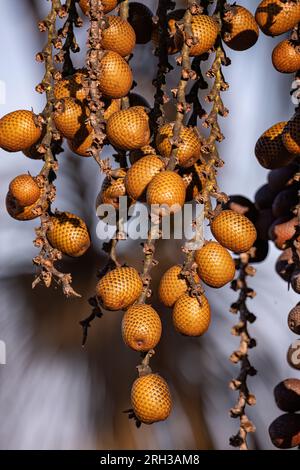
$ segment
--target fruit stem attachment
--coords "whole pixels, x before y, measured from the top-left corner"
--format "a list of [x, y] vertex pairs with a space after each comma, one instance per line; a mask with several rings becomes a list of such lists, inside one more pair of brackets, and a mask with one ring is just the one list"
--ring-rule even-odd
[[152, 373], [152, 371], [149, 364], [150, 364], [150, 359], [154, 356], [155, 352], [153, 349], [152, 349], [147, 352], [140, 365], [137, 366], [137, 368], [139, 376], [140, 377], [148, 375]]

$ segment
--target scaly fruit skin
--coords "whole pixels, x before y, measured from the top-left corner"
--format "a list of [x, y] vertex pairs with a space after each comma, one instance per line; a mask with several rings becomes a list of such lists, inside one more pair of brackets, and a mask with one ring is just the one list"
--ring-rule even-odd
[[127, 172], [125, 180], [125, 184], [127, 193], [133, 200], [137, 200], [141, 198], [144, 194], [148, 185], [154, 176], [160, 172], [164, 168], [164, 164], [160, 158], [154, 155], [150, 155], [142, 158], [132, 165]]
[[[187, 292], [188, 288], [188, 284], [185, 278], [181, 276], [182, 266], [176, 265], [168, 269], [163, 275], [160, 281], [158, 293], [160, 301], [167, 307], [172, 307], [179, 298], [182, 295]], [[196, 283], [201, 282], [197, 274], [195, 274], [194, 279]]]
[[[114, 9], [117, 6], [118, 0], [102, 0], [103, 12], [104, 13], [108, 13]], [[80, 0], [79, 3], [79, 5], [82, 11], [85, 15], [88, 15], [89, 9], [89, 0]]]
[[258, 6], [255, 13], [255, 19], [262, 31], [269, 36], [276, 36], [284, 33], [290, 30], [300, 22], [300, 3], [291, 1], [284, 2], [281, 0], [263, 0]]
[[87, 251], [91, 244], [90, 237], [86, 224], [80, 217], [68, 212], [63, 212], [54, 214], [51, 218], [52, 227], [47, 230], [47, 238], [52, 246], [68, 256], [75, 257], [81, 256]]
[[159, 173], [152, 179], [147, 188], [147, 203], [150, 205], [159, 205], [164, 207], [153, 208], [154, 211], [163, 216], [167, 214], [174, 213], [180, 210], [185, 202], [186, 188], [184, 181], [178, 174], [172, 171], [164, 171]]
[[160, 340], [162, 331], [162, 327], [160, 318], [158, 314], [150, 305], [142, 304], [137, 304], [130, 307], [123, 316], [122, 325], [122, 333], [123, 339], [126, 345], [136, 351], [140, 351], [144, 352], [149, 350], [155, 348]]
[[108, 51], [104, 53], [99, 65], [99, 80], [98, 82], [100, 91], [105, 97], [117, 99], [126, 96], [131, 88], [133, 80], [132, 72], [127, 62], [118, 54], [112, 51]]
[[165, 380], [160, 375], [151, 373], [147, 375], [139, 377], [133, 384], [131, 391], [131, 401], [133, 410], [139, 421], [145, 424], [150, 424], [167, 419], [170, 414], [172, 407], [172, 400], [169, 388]]
[[210, 307], [208, 301], [204, 295], [201, 296], [201, 306], [196, 297], [191, 297], [189, 294], [185, 293], [177, 300], [174, 306], [172, 316], [175, 329], [180, 333], [187, 336], [201, 336], [208, 330], [211, 319]]
[[27, 149], [38, 141], [42, 132], [40, 128], [36, 125], [33, 112], [26, 110], [18, 110], [7, 114], [0, 119], [0, 147], [9, 152], [15, 152]]
[[136, 44], [145, 44], [151, 40], [151, 37], [153, 24], [152, 20], [153, 14], [147, 6], [142, 3], [136, 2], [129, 2], [129, 12], [128, 21], [134, 29], [136, 36]]
[[12, 180], [9, 185], [9, 191], [11, 195], [15, 200], [17, 204], [23, 207], [32, 205], [40, 198], [41, 192], [39, 187], [35, 179], [31, 175], [27, 174], [19, 175]]
[[281, 449], [289, 449], [300, 445], [300, 414], [289, 413], [281, 415], [272, 422], [269, 428], [269, 432], [270, 438], [274, 446]]
[[194, 36], [198, 39], [198, 43], [190, 47], [190, 56], [198, 56], [209, 51], [214, 45], [217, 38], [219, 32], [219, 28], [216, 22], [210, 17], [206, 15], [193, 15], [191, 20], [192, 26], [192, 32]]
[[119, 197], [126, 195], [126, 191], [124, 179], [126, 174], [125, 170], [120, 169], [119, 174], [117, 178], [113, 178], [105, 177], [99, 194], [97, 200], [98, 205], [101, 204], [112, 204], [117, 210], [119, 207]]
[[115, 311], [118, 310], [125, 309], [136, 301], [140, 295], [142, 291], [143, 284], [137, 271], [131, 267], [118, 267], [109, 272], [103, 277], [99, 281], [96, 287], [96, 293], [106, 309]]
[[[42, 202], [39, 198], [34, 204], [27, 206], [23, 207], [19, 205], [10, 193], [8, 191], [6, 198], [6, 207], [7, 211], [11, 217], [17, 220], [22, 221], [32, 220], [38, 217], [42, 211], [48, 208], [48, 202]], [[40, 212], [35, 213], [36, 209]]]
[[85, 121], [87, 118], [88, 109], [83, 106], [81, 102], [72, 98], [63, 98], [61, 100], [63, 104], [63, 112], [57, 111], [54, 112], [54, 121], [55, 125], [58, 130], [65, 138], [70, 139], [75, 139], [80, 133], [82, 129], [87, 128]]
[[259, 34], [259, 29], [254, 17], [253, 16], [250, 11], [243, 7], [235, 4], [232, 8], [225, 12], [223, 24], [222, 37], [227, 46], [234, 50], [243, 51], [252, 47], [257, 41]]
[[198, 272], [201, 279], [208, 285], [215, 288], [219, 288], [232, 281], [235, 274], [235, 264], [230, 254], [223, 246], [216, 242], [212, 241], [207, 243], [200, 249], [195, 252], [195, 261], [198, 267]]
[[290, 121], [289, 120], [283, 130], [282, 137], [282, 141], [284, 146], [288, 152], [292, 155], [300, 155], [300, 113], [296, 113]]
[[284, 146], [282, 140], [282, 133], [287, 123], [288, 122], [279, 122], [264, 132], [258, 140], [255, 147], [255, 153], [256, 157], [261, 165], [265, 168], [270, 169], [275, 169], [283, 167], [289, 165], [293, 159], [295, 157], [289, 153]]
[[104, 120], [106, 121], [116, 112], [120, 111], [121, 109], [121, 99], [113, 99], [111, 100], [110, 100], [103, 114]]
[[117, 16], [107, 16], [106, 19], [108, 22], [108, 27], [102, 31], [101, 42], [102, 48], [108, 50], [113, 51], [119, 54], [123, 57], [129, 56], [135, 47], [136, 37], [134, 30], [127, 20], [126, 21]]
[[54, 95], [57, 100], [64, 98], [72, 98], [77, 100], [82, 101], [86, 98], [86, 92], [83, 86], [83, 83], [86, 75], [85, 75], [84, 71], [78, 71], [72, 75], [64, 78], [56, 82], [54, 86]]
[[106, 129], [107, 136], [111, 144], [115, 147], [120, 149], [129, 150], [138, 149], [148, 144], [150, 139], [149, 119], [148, 116], [142, 107], [136, 106], [115, 113], [108, 119]]
[[68, 145], [71, 151], [83, 157], [91, 157], [91, 153], [87, 150], [92, 147], [91, 146], [94, 138], [94, 132], [92, 131], [90, 132], [87, 127], [83, 127], [73, 140], [68, 140]]
[[[199, 159], [201, 151], [201, 142], [198, 136], [193, 129], [186, 127], [182, 126], [180, 133], [180, 138], [182, 141], [179, 145], [177, 153], [178, 164], [183, 167], [190, 167]], [[160, 154], [164, 157], [169, 158], [171, 154], [172, 149], [172, 145], [169, 139], [173, 136], [173, 131], [174, 123], [168, 123], [160, 128], [156, 138], [156, 142], [157, 148]]]
[[257, 233], [254, 225], [247, 217], [230, 210], [225, 210], [215, 217], [211, 223], [211, 230], [213, 235], [220, 244], [226, 248], [236, 253], [240, 253], [248, 251], [253, 245], [257, 237]]
[[285, 73], [293, 73], [300, 69], [300, 46], [294, 41], [287, 39], [282, 41], [273, 49], [272, 56], [272, 62], [274, 67], [278, 72]]

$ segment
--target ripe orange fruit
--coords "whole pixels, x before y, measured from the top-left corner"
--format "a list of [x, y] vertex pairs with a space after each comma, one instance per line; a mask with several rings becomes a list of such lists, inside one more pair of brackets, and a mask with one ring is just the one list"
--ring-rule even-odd
[[132, 72], [127, 62], [118, 53], [111, 51], [106, 51], [101, 59], [99, 66], [99, 88], [105, 97], [112, 98], [120, 98], [126, 96], [131, 88], [133, 80]]
[[211, 229], [212, 233], [219, 243], [226, 248], [236, 253], [246, 252], [252, 247], [257, 237], [256, 229], [252, 222], [246, 217], [231, 210], [223, 210], [220, 214], [215, 217], [211, 223]]
[[278, 71], [282, 73], [292, 73], [297, 71], [300, 67], [300, 46], [294, 41], [287, 39], [285, 39], [278, 44], [274, 49], [272, 53], [272, 61], [274, 68]]
[[[182, 266], [178, 265], [174, 265], [165, 272], [162, 277], [160, 281], [158, 292], [159, 298], [164, 305], [171, 308], [181, 295], [188, 291], [188, 285], [187, 281], [181, 274]], [[199, 283], [200, 280], [196, 273], [194, 277], [195, 282]]]
[[154, 176], [160, 172], [164, 168], [164, 164], [158, 156], [154, 155], [151, 155], [143, 157], [132, 165], [127, 172], [125, 180], [125, 184], [128, 195], [134, 200], [137, 200], [143, 196], [145, 192], [148, 185]]
[[255, 18], [261, 30], [268, 36], [276, 36], [284, 33], [290, 30], [300, 22], [300, 3], [292, 1], [272, 0], [263, 0], [256, 9]]
[[[195, 131], [191, 128], [186, 127], [182, 126], [180, 134], [180, 138], [182, 141], [179, 145], [177, 153], [178, 164], [183, 167], [189, 167], [195, 163], [199, 159], [201, 151], [201, 142], [198, 136]], [[173, 131], [174, 123], [168, 123], [160, 128], [156, 138], [156, 142], [157, 148], [160, 154], [164, 157], [169, 158], [171, 154], [172, 149], [172, 145], [169, 139], [173, 136]]]
[[54, 113], [54, 122], [57, 129], [62, 135], [68, 139], [73, 139], [80, 133], [81, 129], [87, 127], [85, 124], [85, 120], [87, 119], [88, 108], [83, 106], [81, 102], [72, 98], [64, 98], [60, 100], [64, 103], [63, 104], [64, 108], [62, 112], [56, 111]]
[[211, 316], [209, 303], [204, 295], [201, 296], [201, 306], [196, 297], [192, 297], [186, 293], [179, 297], [174, 306], [172, 316], [175, 329], [180, 333], [187, 336], [202, 336], [208, 329], [210, 324]]
[[90, 236], [86, 224], [80, 217], [68, 212], [55, 213], [51, 218], [52, 227], [47, 230], [47, 238], [52, 246], [68, 256], [75, 257], [82, 256], [88, 249], [91, 243]]
[[18, 110], [7, 114], [0, 119], [0, 147], [9, 152], [17, 152], [26, 149], [36, 143], [40, 137], [42, 132], [40, 127], [37, 126], [34, 119], [34, 113], [27, 110]]
[[290, 218], [288, 215], [287, 217], [276, 219], [271, 226], [269, 231], [270, 239], [274, 241], [275, 244], [278, 249], [284, 249], [285, 244], [295, 233], [295, 227], [297, 224], [297, 217]]
[[142, 292], [143, 283], [137, 271], [131, 267], [118, 267], [109, 272], [100, 279], [96, 287], [96, 293], [103, 303], [104, 308], [111, 310], [118, 310], [125, 309], [136, 301]]
[[[17, 220], [22, 221], [32, 220], [38, 217], [42, 210], [46, 210], [48, 207], [48, 202], [46, 201], [42, 204], [41, 198], [31, 205], [23, 207], [19, 205], [13, 196], [8, 191], [6, 198], [6, 207], [7, 211], [11, 217]], [[39, 211], [36, 213], [33, 211]]]
[[172, 406], [172, 400], [169, 388], [165, 380], [160, 375], [151, 373], [147, 375], [139, 377], [133, 384], [131, 392], [131, 401], [134, 412], [139, 421], [145, 424], [150, 424], [167, 419], [170, 414]]
[[120, 170], [118, 178], [105, 177], [99, 195], [97, 199], [97, 205], [102, 204], [112, 204], [117, 210], [119, 206], [119, 197], [125, 196], [126, 192], [124, 179], [126, 174], [125, 170]]
[[17, 204], [23, 207], [32, 205], [40, 198], [41, 192], [39, 187], [35, 179], [31, 175], [27, 174], [19, 175], [12, 180], [9, 185], [9, 192], [15, 200]]
[[136, 36], [136, 44], [145, 44], [151, 40], [151, 37], [153, 24], [152, 20], [153, 14], [149, 8], [145, 5], [141, 3], [137, 2], [129, 2], [129, 12], [128, 21], [134, 29]]
[[284, 146], [282, 140], [282, 133], [287, 123], [288, 122], [279, 122], [264, 132], [258, 140], [255, 147], [255, 153], [256, 157], [261, 165], [265, 168], [270, 169], [274, 169], [282, 167], [287, 165], [294, 159], [293, 155], [290, 155]]
[[115, 147], [126, 150], [138, 149], [148, 144], [150, 139], [149, 119], [143, 107], [135, 106], [115, 113], [108, 119], [106, 129], [107, 136], [111, 144]]
[[84, 127], [80, 129], [75, 138], [71, 140], [68, 140], [68, 145], [71, 151], [77, 154], [78, 155], [85, 157], [90, 157], [91, 155], [88, 149], [91, 148], [92, 143], [94, 138], [94, 133], [93, 131], [89, 131], [88, 127]]
[[78, 71], [72, 75], [64, 78], [56, 82], [54, 86], [54, 94], [55, 98], [59, 100], [63, 98], [72, 98], [77, 100], [82, 101], [86, 98], [86, 92], [83, 86], [84, 78], [85, 80], [85, 75], [84, 71]]
[[125, 344], [136, 351], [148, 351], [156, 347], [160, 339], [162, 331], [162, 327], [160, 318], [158, 314], [150, 305], [142, 304], [137, 304], [130, 307], [123, 316], [122, 325], [122, 334]]
[[[102, 0], [103, 11], [104, 13], [108, 13], [114, 9], [117, 6], [118, 0]], [[80, 0], [79, 3], [79, 5], [82, 11], [85, 15], [88, 15], [89, 9], [89, 0]]]
[[192, 32], [194, 36], [198, 39], [198, 43], [190, 47], [190, 56], [198, 56], [203, 54], [213, 48], [217, 38], [219, 31], [219, 26], [214, 19], [206, 15], [193, 15], [191, 20], [192, 26]]
[[259, 29], [254, 17], [249, 10], [239, 5], [235, 5], [227, 11], [226, 10], [223, 20], [223, 24], [222, 37], [227, 46], [234, 50], [241, 51], [251, 48], [257, 41], [259, 34]]
[[115, 112], [120, 111], [121, 107], [121, 99], [114, 99], [110, 100], [103, 114], [104, 120], [106, 120], [107, 121]]
[[153, 209], [161, 215], [165, 215], [170, 213], [174, 213], [181, 209], [185, 201], [186, 191], [186, 187], [184, 181], [178, 174], [172, 171], [164, 171], [159, 173], [152, 179], [147, 188], [147, 203], [150, 205], [158, 205], [163, 207], [158, 208], [158, 212], [154, 207]]
[[212, 241], [207, 243], [200, 249], [195, 252], [195, 261], [198, 267], [198, 272], [201, 279], [208, 285], [215, 288], [219, 288], [232, 281], [235, 274], [235, 264], [230, 254], [223, 246], [216, 242]]
[[134, 30], [127, 20], [126, 21], [117, 16], [107, 16], [106, 19], [108, 22], [108, 27], [103, 30], [102, 33], [101, 44], [103, 49], [113, 51], [119, 54], [123, 57], [130, 55], [135, 46], [136, 37]]
[[293, 155], [300, 155], [300, 114], [296, 113], [292, 119], [287, 123], [283, 130], [282, 137], [282, 141], [284, 146], [289, 153]]

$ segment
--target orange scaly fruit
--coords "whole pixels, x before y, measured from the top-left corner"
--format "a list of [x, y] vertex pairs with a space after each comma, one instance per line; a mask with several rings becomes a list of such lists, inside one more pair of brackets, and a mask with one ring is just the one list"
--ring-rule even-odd
[[139, 421], [145, 424], [150, 424], [167, 419], [170, 414], [172, 406], [172, 400], [169, 388], [165, 380], [160, 375], [151, 373], [147, 375], [139, 377], [133, 384], [131, 392], [131, 401], [133, 410]]
[[200, 249], [195, 252], [195, 261], [198, 267], [198, 272], [201, 279], [208, 285], [215, 288], [219, 288], [232, 281], [235, 274], [235, 264], [230, 254], [223, 246], [216, 242], [212, 241], [207, 243]]
[[86, 92], [83, 86], [84, 81], [85, 77], [85, 71], [78, 71], [72, 75], [64, 78], [56, 82], [54, 86], [54, 95], [57, 100], [64, 98], [72, 98], [77, 100], [82, 101], [86, 98]]
[[[187, 292], [188, 288], [188, 284], [186, 279], [181, 275], [182, 267], [181, 265], [175, 265], [168, 269], [163, 275], [160, 281], [158, 293], [160, 301], [167, 307], [172, 307], [181, 295]], [[196, 273], [194, 277], [195, 282], [199, 284], [200, 280]]]
[[101, 93], [108, 98], [121, 98], [127, 95], [132, 85], [133, 79], [132, 72], [127, 62], [118, 53], [111, 51], [106, 51], [100, 61], [99, 68], [99, 79], [98, 83]]
[[19, 175], [12, 180], [9, 185], [9, 191], [11, 195], [15, 200], [17, 204], [23, 207], [32, 205], [40, 198], [41, 192], [39, 187], [35, 179], [31, 175], [27, 174]]
[[285, 39], [278, 44], [274, 49], [272, 53], [272, 61], [274, 68], [278, 71], [282, 73], [293, 73], [300, 69], [300, 47], [298, 43], [289, 39]]
[[68, 256], [75, 257], [81, 256], [87, 251], [90, 246], [90, 236], [86, 224], [80, 217], [68, 212], [62, 212], [54, 214], [51, 218], [52, 227], [47, 230], [47, 238], [52, 246]]
[[300, 22], [300, 4], [297, 0], [296, 2], [290, 1], [283, 2], [282, 0], [263, 0], [258, 6], [255, 13], [255, 19], [262, 31], [269, 36], [276, 36], [284, 33], [290, 30]]
[[225, 12], [222, 33], [222, 37], [227, 46], [234, 50], [243, 51], [252, 47], [257, 41], [259, 34], [259, 29], [254, 17], [249, 10], [239, 5], [234, 5]]
[[108, 119], [106, 129], [107, 137], [112, 145], [117, 148], [131, 150], [140, 148], [148, 144], [150, 139], [149, 119], [143, 107], [135, 106], [115, 113]]
[[41, 213], [48, 208], [48, 202], [43, 200], [39, 199], [31, 205], [23, 207], [18, 204], [13, 196], [8, 191], [6, 198], [6, 207], [7, 211], [11, 217], [17, 220], [22, 221], [32, 220], [40, 216]]
[[126, 171], [120, 168], [119, 172], [118, 177], [115, 178], [105, 177], [104, 181], [103, 181], [101, 189], [97, 199], [97, 205], [102, 204], [112, 204], [117, 210], [119, 207], [119, 197], [125, 196], [126, 192], [125, 184], [124, 180], [126, 173]]
[[123, 57], [130, 55], [133, 50], [135, 46], [136, 38], [134, 30], [128, 22], [117, 16], [107, 16], [106, 19], [108, 23], [108, 27], [102, 31], [101, 44], [103, 49], [113, 51], [119, 54]]
[[164, 207], [158, 208], [158, 214], [164, 215], [177, 212], [181, 209], [185, 201], [186, 191], [186, 187], [182, 178], [176, 173], [172, 171], [164, 171], [159, 173], [152, 179], [147, 188], [147, 203], [150, 205], [159, 205]]
[[54, 121], [55, 125], [58, 130], [65, 138], [69, 139], [73, 139], [80, 134], [80, 132], [83, 128], [87, 128], [85, 122], [87, 118], [88, 112], [88, 108], [82, 105], [81, 101], [71, 98], [64, 98], [60, 100], [63, 104], [63, 108], [62, 111], [58, 111], [58, 110], [54, 112]]
[[192, 297], [186, 293], [179, 297], [174, 306], [172, 316], [175, 329], [180, 333], [187, 336], [201, 336], [208, 330], [211, 319], [210, 307], [208, 301], [204, 295], [201, 296], [201, 306], [196, 297]]
[[219, 27], [214, 19], [206, 15], [193, 15], [191, 20], [192, 26], [192, 32], [194, 37], [198, 39], [198, 43], [190, 47], [190, 56], [198, 56], [203, 54], [207, 52], [212, 49], [216, 41], [219, 31]]
[[294, 156], [289, 153], [284, 146], [282, 140], [282, 133], [287, 123], [288, 122], [284, 121], [276, 124], [264, 132], [258, 140], [255, 147], [255, 154], [257, 159], [261, 165], [265, 168], [269, 169], [273, 169], [280, 168], [289, 164], [293, 160]]
[[130, 307], [129, 308], [124, 315], [122, 322], [122, 334], [125, 344], [134, 350], [144, 352], [149, 350], [155, 348], [160, 340], [162, 329], [161, 321], [158, 314], [150, 305], [142, 304], [137, 304]]
[[78, 133], [74, 139], [70, 140], [68, 140], [68, 145], [71, 151], [77, 154], [78, 155], [85, 157], [90, 157], [91, 155], [88, 149], [91, 148], [92, 143], [94, 138], [94, 132], [90, 131], [88, 127], [83, 127]]
[[100, 279], [96, 287], [96, 293], [106, 309], [111, 310], [118, 310], [125, 309], [136, 301], [142, 292], [143, 283], [137, 271], [131, 267], [118, 267], [109, 272]]
[[[180, 143], [178, 148], [177, 153], [178, 164], [183, 167], [190, 167], [199, 159], [201, 151], [201, 142], [198, 136], [195, 131], [191, 128], [186, 127], [182, 126], [180, 133], [180, 138], [182, 142]], [[171, 154], [172, 149], [172, 145], [170, 139], [173, 135], [173, 131], [174, 123], [168, 123], [160, 128], [156, 138], [156, 142], [157, 148], [160, 154], [164, 157], [169, 158]]]
[[[108, 13], [114, 9], [117, 6], [118, 0], [102, 0], [103, 12], [104, 13]], [[79, 5], [82, 11], [85, 15], [88, 15], [89, 9], [89, 0], [80, 0], [79, 3]]]
[[214, 236], [221, 245], [230, 250], [236, 253], [240, 253], [248, 251], [253, 245], [257, 237], [255, 226], [248, 218], [243, 215], [230, 210], [223, 210], [220, 214], [215, 217], [211, 223], [211, 230]]
[[296, 113], [290, 121], [285, 125], [282, 135], [282, 141], [284, 146], [288, 152], [292, 155], [300, 155], [300, 114]]
[[0, 147], [9, 152], [15, 152], [27, 149], [38, 141], [42, 132], [40, 127], [35, 123], [35, 116], [32, 111], [24, 110], [18, 110], [7, 114], [0, 119]]
[[116, 112], [121, 110], [121, 99], [111, 99], [113, 100], [109, 100], [109, 102], [103, 114], [104, 120], [106, 121]]
[[143, 196], [148, 185], [154, 176], [160, 172], [164, 167], [162, 160], [158, 157], [154, 155], [151, 155], [143, 157], [132, 165], [127, 172], [125, 180], [125, 184], [127, 193], [133, 200], [137, 200]]

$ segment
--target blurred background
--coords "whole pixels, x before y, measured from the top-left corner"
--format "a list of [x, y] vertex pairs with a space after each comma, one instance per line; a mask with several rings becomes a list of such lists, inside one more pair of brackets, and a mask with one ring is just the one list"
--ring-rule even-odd
[[[38, 287], [31, 291], [34, 269], [30, 260], [38, 253], [31, 243], [39, 220], [20, 222], [10, 218], [5, 209], [5, 197], [10, 180], [17, 175], [29, 171], [33, 176], [40, 171], [41, 162], [28, 159], [22, 154], [10, 154], [0, 150], [0, 339], [7, 344], [7, 365], [0, 365], [0, 448], [8, 449], [227, 449], [229, 437], [238, 430], [238, 421], [230, 418], [228, 411], [236, 399], [236, 393], [229, 390], [228, 383], [238, 372], [239, 367], [231, 364], [227, 358], [238, 345], [239, 338], [231, 336], [230, 330], [236, 319], [228, 310], [236, 295], [228, 286], [219, 290], [206, 289], [212, 309], [213, 321], [208, 333], [197, 339], [183, 337], [173, 331], [170, 312], [162, 308], [154, 295], [153, 303], [160, 313], [164, 327], [164, 333], [151, 366], [168, 380], [174, 399], [174, 407], [171, 417], [165, 422], [137, 429], [122, 411], [130, 408], [130, 390], [139, 360], [138, 354], [123, 345], [120, 329], [121, 312], [109, 312], [93, 322], [86, 347], [82, 349], [79, 321], [91, 312], [87, 300], [94, 292], [96, 269], [106, 262], [96, 235], [97, 220], [94, 202], [102, 181], [93, 161], [66, 152], [58, 156], [60, 167], [54, 208], [71, 211], [83, 217], [89, 226], [93, 240], [93, 248], [81, 259], [75, 261], [65, 260], [61, 266], [64, 271], [73, 273], [74, 287], [83, 294], [80, 300], [66, 300], [59, 289]], [[221, 126], [226, 139], [220, 146], [220, 153], [226, 164], [219, 174], [220, 188], [230, 194], [242, 194], [252, 199], [257, 188], [265, 183], [267, 171], [259, 166], [254, 156], [254, 146], [259, 134], [276, 122], [288, 119], [293, 113], [290, 91], [292, 76], [277, 73], [271, 63], [271, 52], [277, 40], [261, 34], [257, 44], [246, 52], [227, 51], [233, 64], [223, 71], [231, 89], [222, 95], [230, 113], [226, 119], [221, 119]], [[257, 396], [257, 405], [247, 411], [257, 428], [257, 433], [249, 438], [250, 447], [267, 449], [272, 448], [267, 431], [268, 425], [279, 413], [272, 396], [273, 387], [281, 380], [294, 375], [286, 361], [286, 350], [293, 339], [286, 323], [287, 313], [296, 303], [296, 294], [287, 291], [287, 286], [274, 271], [274, 264], [279, 252], [272, 244], [267, 260], [258, 266], [257, 274], [249, 283], [257, 292], [257, 298], [249, 301], [251, 310], [257, 315], [257, 322], [249, 327], [259, 346], [250, 351], [251, 362], [258, 370], [258, 376], [249, 379], [250, 390]], [[37, 113], [43, 110], [44, 98], [33, 90], [43, 75], [43, 65], [36, 63], [33, 56], [42, 48], [45, 36], [37, 31], [36, 22], [46, 15], [51, 3], [45, 0], [0, 0], [1, 89], [5, 83], [6, 96], [0, 105], [0, 116], [17, 109], [32, 109]], [[152, 53], [153, 46], [136, 46], [132, 63], [138, 85], [136, 91], [141, 93], [152, 103], [153, 88], [151, 82], [155, 72], [156, 59]], [[157, 254], [160, 264], [153, 272], [154, 291], [160, 276], [168, 267], [182, 259], [180, 248], [182, 241], [165, 241], [160, 242]], [[120, 259], [141, 269], [142, 251], [138, 242], [124, 241], [119, 246]], [[77, 34], [83, 50], [73, 60], [78, 67], [83, 65], [87, 20]], [[254, 12], [258, 3], [241, 0], [240, 4]], [[155, 12], [157, 1], [146, 1], [147, 5]], [[112, 155], [112, 148], [105, 148], [103, 156]], [[176, 2], [178, 8], [184, 2]], [[174, 84], [178, 77], [174, 72]]]

